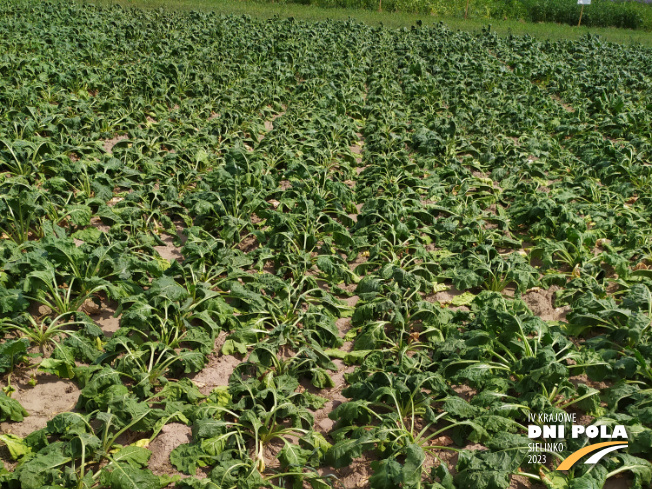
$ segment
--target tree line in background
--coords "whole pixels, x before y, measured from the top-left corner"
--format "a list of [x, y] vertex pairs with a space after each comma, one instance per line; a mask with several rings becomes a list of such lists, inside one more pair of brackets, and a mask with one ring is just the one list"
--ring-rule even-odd
[[[308, 4], [324, 7], [337, 7], [375, 10], [380, 9], [384, 11], [427, 14], [451, 17], [464, 17], [468, 2], [468, 17], [475, 18], [524, 20], [530, 22], [549, 22], [576, 25], [580, 14], [580, 7], [575, 0], [468, 0], [395, 0], [279, 0], [285, 3], [295, 3]], [[584, 10], [582, 24], [588, 27], [616, 27], [634, 29], [652, 30], [652, 8], [644, 2], [628, 1], [594, 0], [592, 5]], [[265, 1], [280, 1], [278, 0], [261, 0]]]

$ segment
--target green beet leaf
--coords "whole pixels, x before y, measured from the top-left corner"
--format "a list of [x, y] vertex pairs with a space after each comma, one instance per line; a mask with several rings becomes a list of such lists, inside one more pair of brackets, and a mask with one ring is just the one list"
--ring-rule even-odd
[[6, 445], [13, 460], [17, 460], [22, 457], [28, 454], [32, 451], [22, 438], [11, 434], [2, 434], [0, 437], [0, 441]]
[[102, 481], [112, 489], [160, 489], [170, 483], [169, 478], [162, 478], [154, 475], [150, 470], [135, 468], [130, 465], [125, 464], [113, 463], [110, 469], [104, 470]]
[[0, 391], [0, 421], [6, 421], [8, 420], [18, 422], [22, 421], [25, 416], [29, 416], [29, 413], [21, 406], [19, 402], [7, 396], [4, 392]]

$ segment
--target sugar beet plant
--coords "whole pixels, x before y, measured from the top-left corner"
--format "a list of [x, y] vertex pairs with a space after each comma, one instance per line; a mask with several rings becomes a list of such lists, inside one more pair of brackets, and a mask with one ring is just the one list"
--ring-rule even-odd
[[[369, 473], [365, 488], [504, 489], [516, 483], [555, 489], [601, 488], [612, 476], [640, 489], [650, 485], [652, 253], [650, 109], [650, 50], [609, 44], [590, 36], [573, 43], [452, 32], [442, 25], [394, 31], [350, 22], [299, 23], [291, 19], [257, 20], [198, 12], [171, 13], [86, 5], [57, 1], [8, 0], [0, 6], [0, 278], [0, 488], [228, 488], [351, 487], [350, 471]], [[584, 424], [625, 425], [629, 445], [592, 465], [578, 464], [568, 472], [554, 471], [560, 461], [589, 442], [586, 438], [566, 439], [562, 450], [531, 456], [527, 435], [528, 415], [574, 415]], [[74, 412], [59, 413], [31, 434], [23, 431], [22, 418], [31, 414], [18, 401], [44, 373], [58, 376], [81, 390]], [[150, 447], [169, 423], [187, 424], [192, 436], [171, 451], [166, 469], [150, 464]], [[208, 369], [223, 368], [222, 357], [236, 358], [237, 368], [218, 386], [191, 380]], [[120, 322], [117, 331], [109, 330], [102, 319], [112, 316]]]

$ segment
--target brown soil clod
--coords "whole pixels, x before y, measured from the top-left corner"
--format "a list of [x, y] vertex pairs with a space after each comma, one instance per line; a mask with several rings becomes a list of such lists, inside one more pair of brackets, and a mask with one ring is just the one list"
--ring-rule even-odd
[[81, 307], [81, 311], [90, 316], [99, 314], [102, 306], [98, 304], [93, 300], [89, 298], [85, 300]]
[[527, 291], [522, 297], [526, 304], [533, 314], [544, 320], [564, 321], [568, 312], [570, 312], [570, 307], [566, 306], [557, 308], [554, 305], [555, 292], [560, 288], [556, 286], [552, 286], [548, 289], [534, 288]]
[[91, 218], [90, 224], [97, 229], [102, 232], [107, 232], [110, 230], [110, 226], [105, 225], [101, 220], [99, 217], [95, 216]]
[[123, 197], [119, 197], [115, 196], [117, 197], [113, 197], [108, 201], [107, 202], [107, 206], [109, 207], [113, 207], [120, 202], [121, 202], [125, 199]]
[[462, 384], [463, 385], [457, 385], [451, 386], [454, 391], [463, 399], [468, 402], [477, 394], [477, 390], [470, 387]]
[[246, 253], [254, 250], [259, 247], [259, 244], [256, 237], [252, 235], [248, 235], [237, 245], [238, 249]]
[[530, 478], [524, 476], [518, 475], [512, 475], [510, 483], [509, 489], [544, 489], [544, 485], [532, 482]]
[[290, 181], [288, 180], [281, 180], [280, 182], [279, 180], [279, 185], [282, 190], [286, 190], [292, 187], [292, 185]]
[[357, 295], [352, 295], [352, 296], [342, 299], [349, 307], [355, 307], [355, 306], [358, 302], [360, 299], [361, 298]]

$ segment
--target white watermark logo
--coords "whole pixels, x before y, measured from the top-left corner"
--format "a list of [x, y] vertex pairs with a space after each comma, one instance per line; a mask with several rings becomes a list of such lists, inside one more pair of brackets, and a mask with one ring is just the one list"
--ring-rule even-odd
[[[562, 461], [556, 470], [568, 470], [583, 457], [593, 453], [584, 463], [593, 465], [610, 452], [627, 447], [627, 433], [623, 425], [616, 425], [612, 427], [596, 424], [587, 426], [578, 424], [576, 413], [555, 413], [551, 414], [528, 414], [528, 438], [535, 439], [552, 440], [541, 442], [528, 443], [529, 454], [528, 463], [546, 463], [546, 453], [562, 453], [566, 448], [566, 440], [571, 439], [587, 438], [591, 440], [598, 438], [603, 439], [612, 439], [620, 438], [620, 441], [610, 441], [591, 444], [576, 451]], [[569, 423], [571, 430], [566, 430]]]

